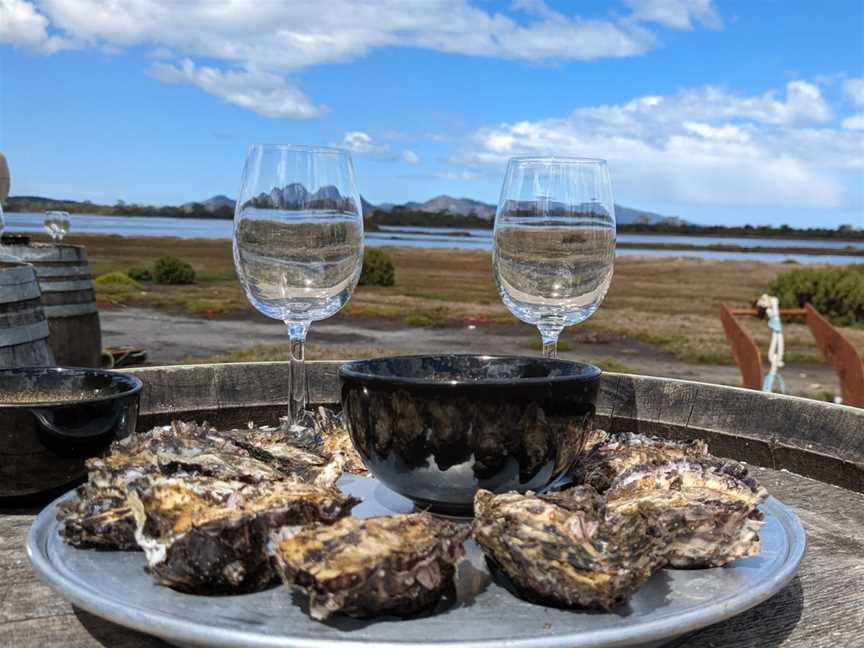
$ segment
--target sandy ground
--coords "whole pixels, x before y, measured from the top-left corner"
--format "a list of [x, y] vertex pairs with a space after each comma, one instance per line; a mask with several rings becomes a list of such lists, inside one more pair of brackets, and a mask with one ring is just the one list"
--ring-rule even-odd
[[[285, 344], [286, 334], [283, 324], [261, 319], [202, 319], [135, 308], [100, 311], [104, 346], [133, 346], [147, 349], [149, 365], [174, 364], [188, 358], [213, 356], [260, 344]], [[318, 346], [377, 347], [390, 355], [416, 353], [462, 352], [466, 353], [537, 354], [527, 346], [536, 334], [530, 327], [490, 326], [434, 328], [407, 327], [398, 322], [351, 320], [317, 322], [312, 327], [308, 341]], [[562, 358], [589, 361], [615, 360], [641, 374], [740, 386], [740, 375], [736, 366], [697, 365], [681, 362], [649, 345], [626, 339], [597, 339], [591, 335], [581, 344], [570, 336], [572, 349], [561, 353]], [[812, 395], [823, 390], [840, 392], [836, 375], [830, 367], [818, 365], [796, 365], [783, 369], [788, 393]]]

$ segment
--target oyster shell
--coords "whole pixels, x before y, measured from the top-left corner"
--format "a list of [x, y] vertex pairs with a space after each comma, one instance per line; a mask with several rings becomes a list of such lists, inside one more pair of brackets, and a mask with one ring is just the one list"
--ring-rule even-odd
[[703, 457], [708, 456], [707, 444], [701, 440], [695, 440], [688, 442], [677, 442], [635, 433], [620, 433], [612, 435], [595, 435], [595, 442], [574, 471], [574, 477], [577, 483], [591, 486], [601, 493], [605, 492], [619, 475], [637, 466], [655, 466], [678, 459]]
[[276, 572], [266, 547], [270, 534], [283, 526], [333, 522], [346, 515], [360, 501], [333, 488], [324, 488], [292, 481], [262, 483], [234, 488], [222, 502], [214, 502], [212, 484], [175, 479], [160, 479], [144, 485], [131, 486], [127, 501], [135, 520], [135, 539], [145, 553], [149, 570], [159, 583], [183, 591], [202, 594], [247, 592], [260, 590], [273, 582]]
[[324, 487], [334, 486], [348, 460], [340, 454], [328, 459], [299, 445], [295, 437], [272, 430], [252, 429], [221, 432], [206, 424], [175, 422], [168, 426], [155, 428], [149, 432], [131, 436], [112, 445], [108, 456], [87, 460], [88, 482], [78, 489], [78, 498], [61, 507], [58, 516], [64, 524], [61, 531], [66, 542], [75, 545], [130, 550], [138, 548], [134, 536], [134, 522], [125, 500], [129, 486], [150, 477], [212, 478], [213, 482], [202, 482], [199, 488], [207, 490], [207, 483], [234, 482], [235, 490], [246, 484], [266, 483], [286, 480], [309, 481]]
[[287, 426], [287, 433], [292, 442], [322, 457], [326, 460], [331, 461], [338, 455], [342, 455], [343, 470], [351, 474], [366, 475], [368, 471], [364, 464], [351, 439], [342, 413], [324, 407], [320, 407], [311, 414], [311, 427], [283, 425], [283, 431]]
[[310, 616], [321, 621], [336, 612], [358, 617], [411, 614], [434, 604], [452, 583], [455, 567], [464, 554], [463, 542], [470, 533], [470, 526], [455, 524], [437, 519], [426, 513], [417, 513], [365, 519], [345, 518], [330, 526], [307, 527], [301, 530], [285, 529], [274, 535], [272, 548], [280, 574], [287, 585], [308, 595]]
[[78, 488], [78, 497], [61, 505], [58, 510], [58, 519], [64, 522], [60, 529], [61, 535], [68, 544], [83, 547], [97, 547], [130, 551], [139, 549], [134, 537], [134, 520], [126, 501], [126, 487], [113, 486], [97, 487], [90, 484], [86, 484]]
[[665, 561], [665, 540], [660, 534], [653, 505], [639, 502], [622, 509], [608, 509], [603, 498], [590, 487], [577, 487], [561, 493], [543, 496], [512, 493], [497, 495], [481, 489], [475, 497], [475, 538], [490, 562], [508, 575], [520, 595], [529, 600], [564, 607], [598, 607], [610, 609], [631, 597]]
[[759, 554], [760, 547], [759, 531], [763, 523], [763, 515], [756, 507], [768, 497], [767, 491], [757, 483], [740, 463], [710, 457], [680, 459], [652, 467], [636, 466], [615, 479], [606, 494], [609, 509], [622, 512], [646, 503], [651, 504], [657, 511], [668, 542], [667, 557], [669, 565], [680, 568], [718, 567], [739, 558]]

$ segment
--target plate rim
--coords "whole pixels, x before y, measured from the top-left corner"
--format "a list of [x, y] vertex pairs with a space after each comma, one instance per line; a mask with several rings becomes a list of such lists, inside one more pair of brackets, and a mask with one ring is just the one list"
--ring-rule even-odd
[[[187, 646], [274, 648], [403, 648], [411, 646], [430, 648], [500, 648], [502, 639], [433, 641], [419, 644], [415, 641], [380, 641], [372, 639], [337, 639], [293, 637], [232, 628], [219, 628], [216, 636], [212, 626], [202, 622], [182, 620], [138, 606], [131, 606], [101, 595], [92, 585], [68, 579], [47, 554], [47, 543], [59, 523], [56, 518], [58, 505], [77, 496], [74, 489], [54, 500], [39, 513], [28, 530], [26, 542], [27, 555], [37, 576], [70, 603], [94, 615], [129, 629]], [[711, 601], [682, 613], [673, 613], [638, 625], [621, 626], [555, 635], [504, 640], [504, 644], [512, 648], [572, 648], [576, 646], [628, 646], [673, 639], [731, 618], [773, 597], [793, 579], [806, 553], [807, 541], [804, 529], [797, 515], [784, 504], [771, 495], [759, 508], [775, 517], [783, 530], [786, 540], [786, 554], [777, 570], [768, 578], [747, 589]], [[669, 617], [676, 619], [674, 634], [669, 631]]]

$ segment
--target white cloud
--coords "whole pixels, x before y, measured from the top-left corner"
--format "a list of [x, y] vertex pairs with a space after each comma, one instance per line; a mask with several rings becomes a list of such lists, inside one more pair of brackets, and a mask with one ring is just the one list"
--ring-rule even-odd
[[386, 145], [380, 145], [375, 143], [370, 135], [362, 131], [350, 131], [345, 134], [341, 143], [341, 146], [354, 153], [367, 154], [379, 154], [387, 152], [390, 148]]
[[843, 128], [849, 130], [864, 130], [864, 113], [854, 115], [843, 120], [842, 125]]
[[317, 117], [326, 111], [326, 107], [313, 104], [299, 89], [289, 84], [283, 77], [269, 72], [252, 69], [225, 71], [205, 66], [198, 66], [189, 59], [185, 59], [176, 65], [160, 62], [153, 63], [150, 69], [151, 75], [166, 83], [190, 83], [211, 94], [231, 103], [254, 111], [268, 117], [278, 117], [296, 119], [309, 119]]
[[[377, 48], [407, 46], [457, 54], [508, 59], [565, 61], [629, 57], [644, 54], [656, 45], [656, 37], [646, 24], [657, 23], [676, 28], [690, 28], [693, 21], [711, 25], [716, 19], [711, 0], [650, 0], [646, 6], [639, 4], [629, 16], [588, 19], [555, 11], [540, 0], [518, 1], [515, 13], [494, 12], [465, 0], [431, 0], [411, 3], [408, 11], [403, 0], [381, 0], [371, 3], [348, 0], [329, 0], [324, 8], [319, 0], [273, 2], [190, 0], [126, 0], [117, 3], [100, 0], [40, 0], [38, 6], [25, 0], [0, 0], [4, 13], [0, 25], [0, 41], [28, 44], [48, 51], [74, 43], [115, 51], [119, 47], [147, 45], [160, 54], [173, 53], [178, 60], [173, 67], [180, 73], [156, 67], [156, 77], [187, 81], [217, 96], [271, 116], [304, 118], [322, 112], [292, 82], [278, 83], [272, 76], [289, 74], [314, 65], [345, 62], [360, 57]], [[234, 91], [219, 92], [213, 85], [203, 87], [208, 78], [219, 75], [242, 87], [236, 101]], [[269, 96], [289, 107], [265, 108], [259, 100]], [[188, 75], [186, 60], [208, 59], [208, 65], [193, 68]], [[48, 35], [49, 27], [62, 35]]]
[[753, 96], [737, 95], [716, 87], [688, 89], [671, 96], [641, 96], [623, 104], [579, 108], [566, 117], [501, 124], [480, 128], [453, 161], [458, 163], [502, 165], [507, 158], [518, 155], [567, 155], [609, 158], [615, 184], [630, 200], [731, 205], [837, 207], [848, 202], [848, 181], [864, 171], [864, 148], [857, 133], [820, 126], [832, 116], [817, 86], [801, 81], [787, 83], [785, 99], [779, 99], [773, 91]]
[[0, 43], [7, 43], [50, 53], [72, 46], [71, 40], [53, 35], [49, 35], [48, 30], [49, 21], [44, 15], [40, 14], [34, 5], [24, 0], [0, 0]]
[[409, 164], [415, 165], [419, 164], [421, 160], [418, 154], [411, 150], [407, 149], [401, 153], [401, 159]]
[[633, 17], [639, 20], [657, 23], [670, 28], [681, 29], [691, 29], [694, 21], [709, 27], [716, 28], [722, 27], [722, 21], [713, 6], [712, 0], [626, 0], [633, 10]]
[[864, 77], [857, 78], [849, 78], [844, 81], [843, 87], [845, 95], [857, 106], [864, 106]]

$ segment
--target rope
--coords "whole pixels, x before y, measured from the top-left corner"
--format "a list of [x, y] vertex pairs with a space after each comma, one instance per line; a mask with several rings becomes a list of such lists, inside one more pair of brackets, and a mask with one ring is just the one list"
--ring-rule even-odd
[[779, 369], [784, 366], [783, 358], [784, 352], [784, 341], [779, 310], [779, 299], [764, 293], [757, 302], [757, 306], [764, 308], [768, 317], [768, 326], [771, 331], [771, 339], [768, 352], [768, 358], [770, 365], [770, 369], [764, 380], [762, 390], [768, 392], [773, 392], [776, 380], [780, 393], [786, 393], [785, 383], [779, 373]]

